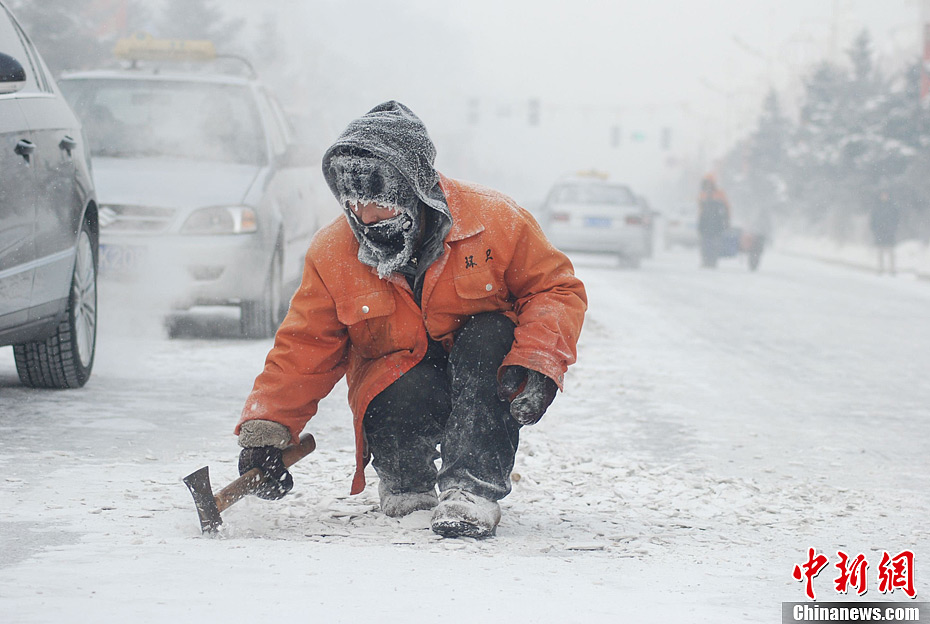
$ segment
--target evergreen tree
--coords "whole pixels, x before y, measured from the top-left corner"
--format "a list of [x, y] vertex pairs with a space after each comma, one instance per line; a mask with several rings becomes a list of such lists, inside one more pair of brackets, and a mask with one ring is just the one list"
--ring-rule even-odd
[[917, 60], [904, 70], [893, 84], [881, 113], [884, 122], [883, 131], [889, 146], [897, 150], [898, 159], [895, 176], [886, 184], [886, 188], [902, 210], [902, 234], [906, 237], [912, 236], [925, 242], [930, 242], [930, 177], [926, 176], [930, 168], [930, 111], [920, 103], [921, 63]]
[[758, 122], [758, 126], [752, 137], [748, 155], [750, 170], [763, 175], [784, 175], [787, 162], [787, 150], [791, 129], [790, 120], [784, 115], [777, 93], [772, 89], [766, 97], [763, 103], [763, 110]]
[[860, 90], [865, 94], [873, 83], [874, 75], [874, 70], [873, 53], [871, 43], [871, 37], [868, 30], [863, 30], [856, 38], [847, 53], [852, 65], [853, 72], [851, 77], [854, 90]]

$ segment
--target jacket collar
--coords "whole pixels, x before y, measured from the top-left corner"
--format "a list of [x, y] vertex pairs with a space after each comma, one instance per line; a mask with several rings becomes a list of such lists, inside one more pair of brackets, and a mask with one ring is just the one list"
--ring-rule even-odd
[[445, 196], [452, 218], [452, 226], [446, 237], [447, 242], [462, 240], [482, 232], [486, 228], [473, 211], [463, 205], [464, 200], [462, 191], [459, 183], [439, 173], [440, 186]]

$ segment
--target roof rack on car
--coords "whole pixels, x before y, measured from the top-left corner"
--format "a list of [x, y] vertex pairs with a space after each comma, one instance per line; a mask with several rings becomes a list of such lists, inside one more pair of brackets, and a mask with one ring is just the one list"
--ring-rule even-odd
[[140, 61], [153, 62], [206, 62], [226, 59], [230, 59], [243, 64], [251, 78], [257, 78], [257, 73], [252, 65], [246, 58], [232, 54], [218, 54], [212, 41], [206, 40], [185, 40], [163, 39], [156, 38], [149, 34], [140, 33], [129, 37], [119, 39], [114, 48], [114, 55], [118, 58], [131, 62], [131, 68], [137, 68]]

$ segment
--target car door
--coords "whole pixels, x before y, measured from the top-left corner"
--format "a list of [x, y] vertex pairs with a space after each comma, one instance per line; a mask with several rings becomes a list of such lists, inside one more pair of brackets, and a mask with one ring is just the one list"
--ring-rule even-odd
[[35, 276], [31, 298], [34, 314], [40, 316], [49, 312], [42, 307], [59, 301], [68, 294], [72, 275], [75, 241], [83, 206], [83, 197], [89, 189], [79, 189], [75, 163], [80, 157], [83, 149], [80, 124], [58, 90], [34, 47], [19, 30], [35, 75], [36, 88], [19, 92], [20, 106], [32, 133], [35, 149], [31, 160], [37, 183], [35, 211]]
[[[25, 321], [35, 272], [35, 254], [34, 235], [37, 186], [32, 156], [35, 146], [20, 106], [20, 93], [0, 94], [0, 329], [19, 325]], [[6, 10], [0, 5], [0, 51], [16, 59], [24, 68], [26, 75], [25, 89], [35, 88], [35, 76], [21, 40]]]
[[309, 163], [295, 162], [294, 153], [288, 149], [292, 141], [289, 131], [275, 106], [274, 99], [262, 88], [257, 99], [268, 132], [273, 154], [273, 172], [269, 190], [281, 214], [284, 240], [284, 282], [297, 282], [302, 274], [304, 256], [317, 225], [315, 215], [310, 204], [308, 182], [311, 178]]

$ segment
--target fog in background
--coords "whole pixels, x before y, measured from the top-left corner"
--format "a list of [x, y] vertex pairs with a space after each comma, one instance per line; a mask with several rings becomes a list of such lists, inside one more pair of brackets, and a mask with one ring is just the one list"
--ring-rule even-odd
[[[767, 90], [776, 88], [789, 115], [797, 106], [806, 73], [821, 60], [845, 61], [845, 51], [863, 28], [870, 31], [878, 67], [899, 68], [919, 54], [920, 6], [909, 0], [742, 1], [738, 0], [623, 2], [603, 0], [568, 3], [551, 0], [474, 0], [464, 3], [439, 3], [426, 0], [337, 2], [271, 0], [258, 9], [250, 1], [223, 2], [224, 9], [245, 19], [245, 31], [257, 31], [274, 18], [283, 44], [275, 66], [264, 71], [278, 82], [281, 98], [318, 118], [321, 142], [331, 141], [347, 122], [382, 100], [399, 99], [407, 104], [425, 120], [438, 147], [438, 165], [444, 172], [497, 187], [528, 203], [542, 198], [553, 180], [563, 174], [590, 168], [606, 171], [651, 197], [656, 208], [678, 201], [693, 201], [699, 176], [756, 122]], [[530, 123], [532, 100], [538, 101], [538, 126]], [[668, 145], [662, 150], [663, 127]]]
[[[731, 0], [631, 2], [627, 1], [479, 0], [457, 3], [422, 0], [267, 0], [261, 3], [241, 0], [8, 0], [55, 72], [116, 65], [111, 51], [117, 38], [142, 31], [160, 38], [214, 40], [219, 51], [246, 55], [288, 110], [318, 157], [350, 120], [389, 98], [404, 102], [424, 119], [438, 148], [438, 166], [444, 173], [498, 188], [534, 210], [559, 176], [595, 169], [629, 184], [658, 211], [693, 210], [700, 177], [712, 170], [725, 185], [737, 217], [745, 211], [801, 233], [871, 244], [866, 220], [883, 191], [902, 213], [899, 240], [930, 240], [930, 108], [919, 103], [921, 73], [922, 23], [930, 19], [930, 0]], [[314, 182], [326, 191], [321, 174]]]

